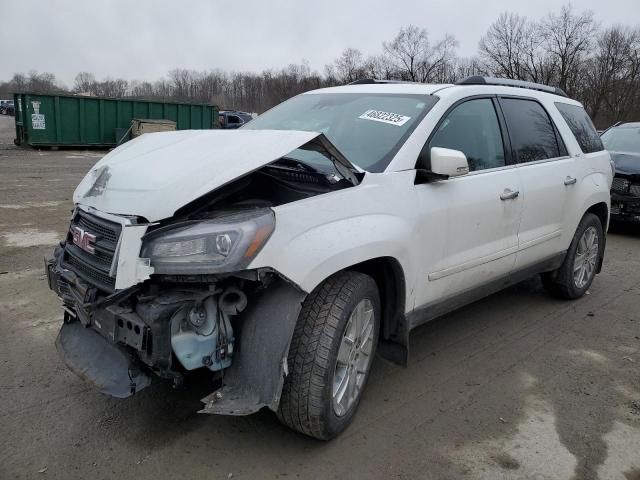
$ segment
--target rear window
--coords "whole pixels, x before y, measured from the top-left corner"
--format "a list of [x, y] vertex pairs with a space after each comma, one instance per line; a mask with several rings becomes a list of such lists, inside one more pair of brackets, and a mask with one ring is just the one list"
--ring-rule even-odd
[[583, 153], [590, 153], [604, 150], [602, 142], [591, 120], [583, 107], [557, 102], [555, 104], [575, 137]]
[[500, 102], [506, 120], [513, 151], [519, 163], [523, 163], [554, 158], [564, 155], [564, 144], [560, 145], [555, 133], [555, 129], [545, 109], [538, 102], [531, 100], [508, 98], [501, 98]]

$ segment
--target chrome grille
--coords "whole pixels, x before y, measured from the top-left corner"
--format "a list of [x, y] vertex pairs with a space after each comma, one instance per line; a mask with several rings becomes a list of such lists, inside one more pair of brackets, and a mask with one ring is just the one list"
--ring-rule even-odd
[[78, 219], [77, 225], [85, 230], [92, 232], [97, 236], [99, 236], [112, 243], [117, 243], [119, 235], [119, 230], [120, 226], [116, 224], [111, 224], [118, 228], [116, 229], [105, 225], [106, 221], [102, 220], [98, 222], [94, 220], [86, 212], [81, 212]]
[[617, 191], [623, 192], [627, 192], [629, 188], [629, 181], [626, 179], [618, 177], [614, 177], [613, 180], [611, 189]]
[[630, 186], [629, 191], [632, 195], [639, 196], [640, 196], [640, 184], [634, 184]]
[[71, 233], [68, 234], [63, 261], [64, 267], [72, 271], [84, 280], [104, 291], [112, 292], [115, 288], [115, 278], [109, 276], [114, 257], [117, 244], [121, 231], [121, 225], [82, 211], [78, 210], [71, 223], [70, 229], [76, 226], [91, 234], [95, 235], [96, 239], [91, 246], [95, 249], [93, 254], [86, 251], [74, 244]]

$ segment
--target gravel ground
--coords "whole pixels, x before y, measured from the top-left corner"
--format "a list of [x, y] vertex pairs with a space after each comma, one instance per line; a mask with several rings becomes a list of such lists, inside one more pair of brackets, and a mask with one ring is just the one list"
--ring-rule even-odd
[[324, 478], [545, 479], [640, 479], [640, 229], [627, 228], [610, 231], [604, 270], [596, 279], [588, 296], [572, 303], [551, 299], [533, 279], [416, 329], [411, 339], [411, 363], [405, 370], [376, 359], [372, 376], [354, 423], [341, 437], [327, 444], [287, 431], [269, 410], [247, 417], [219, 417], [196, 414], [200, 398], [209, 393], [205, 384], [177, 392], [160, 383], [124, 401], [101, 396], [64, 368], [55, 351], [54, 340], [63, 315], [58, 301], [47, 287], [41, 259], [65, 233], [74, 186], [104, 151], [34, 151], [12, 147], [12, 118], [0, 117], [0, 380], [0, 479], [52, 478], [69, 479], [143, 478]]

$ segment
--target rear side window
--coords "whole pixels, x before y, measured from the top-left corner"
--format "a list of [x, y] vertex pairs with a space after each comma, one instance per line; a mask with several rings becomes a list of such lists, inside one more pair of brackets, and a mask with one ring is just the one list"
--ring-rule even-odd
[[532, 100], [509, 98], [501, 98], [500, 102], [506, 120], [513, 151], [519, 163], [523, 163], [559, 157], [564, 154], [564, 145], [560, 145], [552, 122], [544, 108], [537, 102]]
[[604, 150], [602, 142], [591, 120], [585, 110], [579, 106], [557, 102], [555, 104], [575, 137], [583, 153], [590, 153]]

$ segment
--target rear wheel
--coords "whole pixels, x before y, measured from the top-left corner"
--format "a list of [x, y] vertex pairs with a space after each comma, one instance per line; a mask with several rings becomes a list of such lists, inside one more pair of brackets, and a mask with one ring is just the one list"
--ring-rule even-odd
[[285, 379], [278, 412], [279, 419], [287, 426], [309, 436], [325, 440], [335, 437], [349, 425], [355, 413], [368, 377], [377, 343], [380, 317], [380, 303], [378, 290], [375, 281], [367, 275], [356, 272], [341, 272], [328, 279], [315, 289], [304, 302], [293, 336], [288, 357], [289, 373]]
[[542, 275], [543, 284], [547, 290], [553, 294], [562, 298], [571, 299], [579, 298], [587, 291], [595, 277], [596, 271], [604, 249], [604, 231], [599, 218], [595, 214], [587, 213], [580, 222], [563, 263], [559, 269], [553, 272], [549, 272]]

